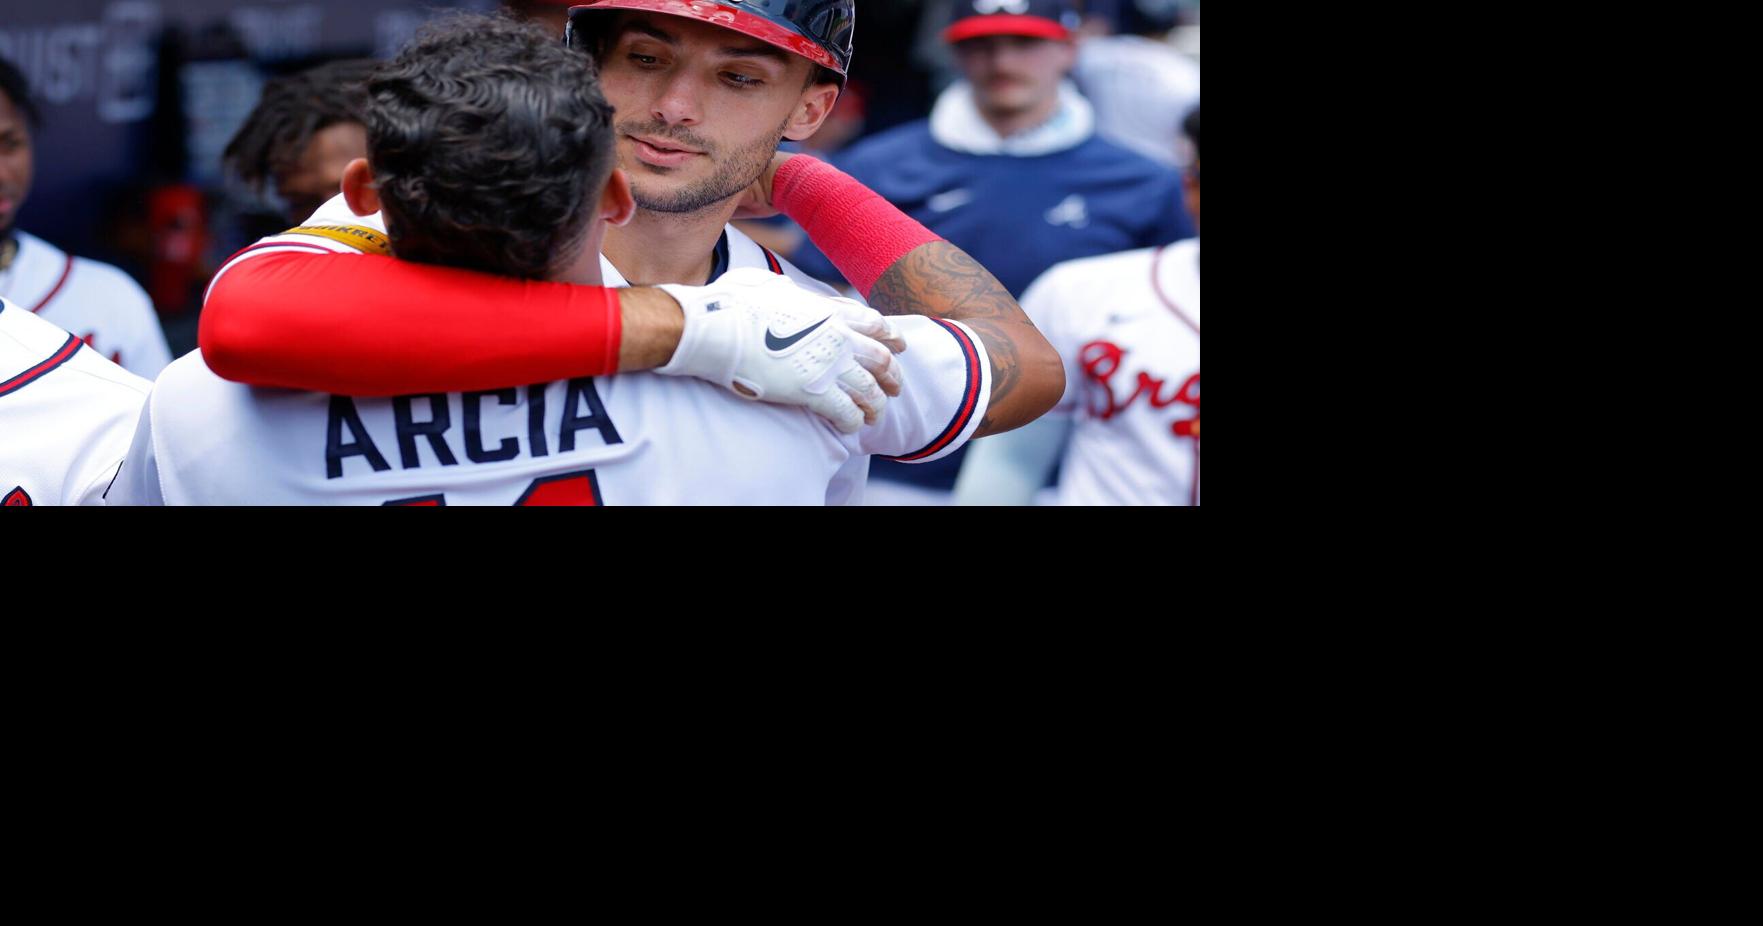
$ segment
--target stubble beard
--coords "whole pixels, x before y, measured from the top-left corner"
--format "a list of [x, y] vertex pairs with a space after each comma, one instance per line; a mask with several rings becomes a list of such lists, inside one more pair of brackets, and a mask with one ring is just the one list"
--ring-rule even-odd
[[633, 198], [640, 209], [661, 214], [684, 215], [708, 211], [743, 193], [763, 176], [782, 142], [787, 122], [780, 125], [770, 140], [762, 139], [725, 157], [718, 156], [716, 147], [695, 136], [684, 136], [652, 123], [631, 122], [618, 126], [619, 135], [646, 135], [661, 138], [673, 138], [702, 150], [716, 163], [716, 171], [705, 180], [673, 192], [656, 190], [640, 176], [643, 165], [627, 165], [626, 169], [632, 180]]

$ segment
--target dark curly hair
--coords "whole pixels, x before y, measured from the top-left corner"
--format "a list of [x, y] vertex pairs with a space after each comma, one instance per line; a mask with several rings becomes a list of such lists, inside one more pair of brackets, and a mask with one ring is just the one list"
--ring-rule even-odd
[[297, 163], [317, 133], [340, 123], [364, 123], [367, 104], [366, 82], [378, 62], [364, 59], [335, 62], [269, 81], [259, 103], [224, 151], [224, 164], [258, 193], [271, 179], [290, 170]]
[[424, 29], [396, 59], [381, 68], [369, 82], [368, 128], [370, 156], [395, 253], [401, 258], [526, 279], [544, 279], [574, 258], [615, 160], [612, 107], [605, 101], [589, 58], [571, 52], [543, 29], [502, 16], [454, 16]]
[[27, 78], [14, 64], [0, 57], [0, 94], [4, 94], [23, 115], [32, 128], [39, 127], [41, 120], [41, 114], [32, 98], [31, 89]]

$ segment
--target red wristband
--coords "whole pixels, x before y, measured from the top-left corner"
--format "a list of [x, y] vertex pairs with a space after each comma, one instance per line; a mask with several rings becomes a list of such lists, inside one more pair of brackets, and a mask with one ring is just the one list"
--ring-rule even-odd
[[834, 167], [807, 155], [796, 155], [777, 170], [773, 190], [773, 205], [801, 225], [813, 242], [866, 298], [884, 273], [917, 248], [942, 239], [858, 181]]

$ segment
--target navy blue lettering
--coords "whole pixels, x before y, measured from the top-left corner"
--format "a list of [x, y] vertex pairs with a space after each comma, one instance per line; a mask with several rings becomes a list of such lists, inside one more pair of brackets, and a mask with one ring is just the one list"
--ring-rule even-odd
[[511, 389], [464, 394], [463, 399], [467, 457], [474, 463], [492, 463], [510, 461], [520, 454], [520, 446], [517, 439], [509, 438], [502, 441], [497, 451], [493, 453], [485, 451], [481, 429], [481, 403], [484, 398], [495, 397], [502, 406], [514, 406], [519, 402], [517, 390]]
[[[392, 468], [371, 440], [353, 401], [348, 397], [332, 396], [330, 406], [326, 452], [327, 478], [332, 480], [342, 478], [344, 461], [351, 456], [364, 456], [375, 472], [387, 472]], [[346, 426], [355, 439], [348, 443], [344, 443], [343, 432]]]
[[542, 458], [550, 455], [547, 437], [545, 431], [545, 421], [547, 406], [546, 399], [547, 383], [529, 386], [528, 398], [529, 412], [529, 438], [531, 455], [535, 458]]
[[430, 422], [418, 423], [412, 419], [412, 397], [399, 397], [394, 400], [394, 411], [403, 468], [407, 470], [420, 468], [422, 464], [417, 448], [417, 438], [427, 437], [436, 456], [443, 466], [455, 466], [459, 463], [443, 439], [452, 424], [446, 395], [426, 396], [431, 406], [432, 413]]
[[[598, 393], [595, 381], [590, 377], [570, 381], [566, 407], [561, 429], [560, 452], [568, 453], [576, 450], [576, 433], [585, 430], [598, 430], [607, 446], [621, 444], [623, 440], [609, 417]], [[588, 414], [585, 418], [579, 414], [583, 400], [587, 402]]]

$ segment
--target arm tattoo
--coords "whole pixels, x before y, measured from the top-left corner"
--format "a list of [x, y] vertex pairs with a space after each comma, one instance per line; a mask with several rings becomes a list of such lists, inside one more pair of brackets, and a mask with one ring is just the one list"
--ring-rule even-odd
[[872, 306], [885, 315], [921, 315], [959, 321], [973, 329], [985, 343], [992, 367], [993, 381], [990, 409], [981, 431], [987, 433], [1006, 423], [997, 419], [1001, 406], [1008, 409], [1008, 399], [1023, 381], [1019, 339], [1029, 332], [1040, 338], [1032, 323], [1002, 283], [967, 254], [949, 243], [939, 241], [920, 247], [894, 265], [878, 281], [869, 297]]

